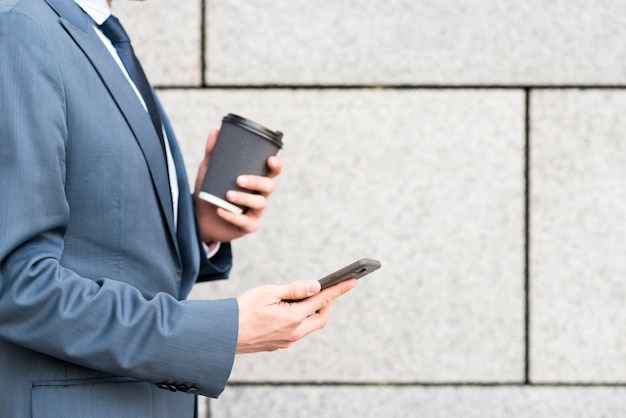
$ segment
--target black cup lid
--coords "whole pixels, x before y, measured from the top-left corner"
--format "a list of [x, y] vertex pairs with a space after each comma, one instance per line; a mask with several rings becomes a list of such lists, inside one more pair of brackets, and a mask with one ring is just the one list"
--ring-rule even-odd
[[223, 122], [228, 122], [236, 125], [244, 129], [246, 129], [276, 144], [279, 148], [283, 148], [282, 136], [283, 138], [283, 133], [279, 131], [273, 131], [255, 122], [237, 115], [231, 113], [223, 118]]

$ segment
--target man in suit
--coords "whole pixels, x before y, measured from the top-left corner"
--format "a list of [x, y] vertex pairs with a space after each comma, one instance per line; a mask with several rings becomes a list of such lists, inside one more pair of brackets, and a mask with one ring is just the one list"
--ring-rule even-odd
[[[317, 281], [305, 280], [278, 286], [260, 286], [229, 300], [185, 301], [195, 281], [227, 278], [231, 264], [230, 241], [255, 230], [282, 164], [276, 157], [268, 160], [268, 177], [243, 176], [240, 185], [259, 194], [233, 193], [228, 198], [251, 208], [246, 214], [234, 215], [191, 197], [181, 155], [171, 127], [157, 100], [146, 93], [102, 25], [111, 15], [106, 0], [0, 0], [0, 375], [3, 381], [0, 397], [1, 417], [192, 417], [196, 393], [217, 398], [226, 385], [236, 353], [282, 349], [327, 323], [330, 302], [356, 285], [354, 280], [320, 291]], [[217, 134], [214, 130], [209, 136], [199, 178], [204, 175]], [[308, 298], [300, 303], [287, 303], [282, 300]]]

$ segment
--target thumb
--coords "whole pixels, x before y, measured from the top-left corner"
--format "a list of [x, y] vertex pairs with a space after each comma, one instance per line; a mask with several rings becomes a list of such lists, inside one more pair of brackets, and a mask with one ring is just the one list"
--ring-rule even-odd
[[212, 151], [213, 151], [219, 132], [220, 131], [214, 129], [210, 131], [205, 147], [204, 157], [199, 166], [195, 184], [194, 187], [194, 191], [197, 196], [199, 192], [208, 167]]
[[212, 129], [209, 133], [209, 135], [206, 142], [205, 149], [205, 153], [203, 161], [203, 164], [208, 165], [208, 163], [210, 159], [211, 154], [214, 148], [219, 134], [219, 130], [215, 129]]
[[316, 294], [321, 290], [321, 286], [319, 282], [315, 280], [305, 280], [301, 281], [295, 281], [279, 287], [278, 292], [278, 297], [282, 300], [286, 300], [295, 301], [304, 299]]

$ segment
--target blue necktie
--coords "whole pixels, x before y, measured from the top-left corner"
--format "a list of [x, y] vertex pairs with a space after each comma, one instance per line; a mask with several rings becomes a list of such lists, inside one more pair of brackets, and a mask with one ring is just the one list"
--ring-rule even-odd
[[122, 61], [127, 71], [140, 93], [145, 103], [152, 122], [160, 141], [162, 148], [165, 154], [165, 146], [162, 129], [162, 124], [151, 87], [143, 70], [138, 60], [135, 55], [129, 38], [118, 19], [111, 14], [103, 24], [99, 26], [105, 36], [111, 41]]

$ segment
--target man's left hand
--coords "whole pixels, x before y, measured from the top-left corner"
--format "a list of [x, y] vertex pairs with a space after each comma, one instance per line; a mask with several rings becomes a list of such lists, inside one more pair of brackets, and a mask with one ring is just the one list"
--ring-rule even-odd
[[204, 178], [219, 131], [211, 130], [206, 145], [204, 158], [199, 168], [195, 184], [194, 198], [195, 202], [195, 212], [198, 222], [202, 239], [206, 243], [218, 241], [225, 242], [238, 238], [255, 231], [259, 228], [260, 219], [266, 206], [268, 197], [275, 190], [275, 184], [273, 178], [280, 174], [282, 170], [282, 163], [278, 157], [272, 156], [267, 160], [268, 170], [267, 176], [242, 175], [237, 178], [237, 185], [242, 188], [259, 193], [255, 194], [232, 190], [227, 193], [226, 197], [229, 202], [249, 208], [242, 214], [236, 214], [215, 206], [203, 200], [198, 197], [201, 185]]

